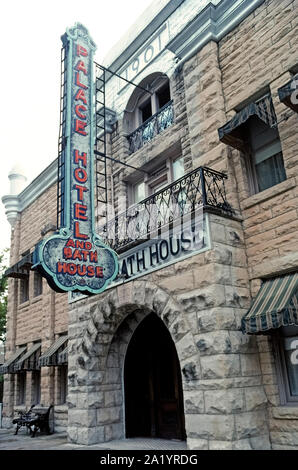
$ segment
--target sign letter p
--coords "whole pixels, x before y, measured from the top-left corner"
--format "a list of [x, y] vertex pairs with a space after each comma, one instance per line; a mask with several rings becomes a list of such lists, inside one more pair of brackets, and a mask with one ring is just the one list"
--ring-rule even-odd
[[77, 45], [77, 56], [82, 56], [87, 57], [88, 55], [88, 51], [82, 46], [78, 44]]

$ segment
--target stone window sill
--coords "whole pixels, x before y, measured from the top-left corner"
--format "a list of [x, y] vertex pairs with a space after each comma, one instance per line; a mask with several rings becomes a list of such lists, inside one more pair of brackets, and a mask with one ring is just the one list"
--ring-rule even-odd
[[287, 191], [295, 187], [296, 185], [295, 178], [291, 178], [284, 181], [268, 189], [249, 197], [240, 203], [241, 209], [244, 210], [249, 208], [255, 205], [263, 202], [277, 195]]
[[68, 407], [67, 404], [62, 404], [60, 405], [55, 405], [54, 408], [54, 412], [61, 413], [67, 412], [68, 411]]
[[27, 410], [25, 405], [15, 405], [14, 407], [14, 411], [16, 415], [19, 411], [21, 412], [25, 412]]
[[22, 309], [27, 307], [30, 306], [30, 301], [28, 300], [19, 304], [18, 309]]
[[18, 309], [22, 309], [42, 300], [43, 297], [42, 294], [40, 295], [35, 297], [30, 300], [28, 300], [19, 304]]
[[298, 405], [297, 403], [293, 404], [294, 405], [289, 404], [272, 408], [272, 414], [273, 418], [278, 419], [288, 419], [292, 420], [294, 419], [298, 419]]

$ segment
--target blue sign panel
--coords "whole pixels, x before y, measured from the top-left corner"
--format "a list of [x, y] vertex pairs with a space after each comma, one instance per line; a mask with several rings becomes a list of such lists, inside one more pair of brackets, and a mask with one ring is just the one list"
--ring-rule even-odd
[[63, 197], [62, 204], [63, 210], [60, 230], [47, 239], [40, 242], [35, 248], [33, 269], [37, 269], [46, 278], [53, 289], [60, 292], [69, 291], [77, 291], [94, 294], [102, 292], [107, 286], [118, 274], [118, 261], [116, 253], [104, 244], [95, 232], [94, 221], [94, 118], [95, 109], [94, 104], [94, 87], [92, 75], [93, 65], [93, 54], [96, 48], [85, 27], [77, 23], [74, 28], [68, 29], [62, 39], [66, 52], [66, 79], [65, 86], [66, 100], [64, 134], [65, 145], [62, 156], [65, 170], [62, 192]]

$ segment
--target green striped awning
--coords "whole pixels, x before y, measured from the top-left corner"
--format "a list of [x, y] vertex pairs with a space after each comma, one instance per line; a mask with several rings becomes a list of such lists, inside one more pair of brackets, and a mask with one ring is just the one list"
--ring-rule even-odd
[[65, 344], [68, 338], [68, 336], [67, 335], [63, 335], [58, 338], [50, 347], [45, 353], [40, 356], [39, 360], [39, 364], [41, 367], [44, 366], [54, 366], [58, 365], [58, 356], [60, 352], [62, 352], [65, 347]]
[[66, 346], [66, 347], [60, 354], [59, 352], [58, 359], [58, 365], [62, 365], [67, 364], [68, 360], [68, 346]]
[[248, 334], [261, 334], [273, 329], [279, 328], [283, 326], [298, 325], [298, 272], [280, 277], [278, 277], [264, 281], [251, 307], [247, 313], [242, 319], [242, 332]]
[[15, 363], [13, 368], [14, 372], [18, 372], [22, 370], [35, 370], [39, 368], [38, 365], [38, 357], [40, 352], [41, 344], [42, 343], [36, 343]]
[[14, 371], [14, 365], [15, 363], [19, 358], [26, 350], [26, 346], [25, 346], [17, 349], [14, 353], [0, 368], [0, 374], [11, 373], [15, 372]]

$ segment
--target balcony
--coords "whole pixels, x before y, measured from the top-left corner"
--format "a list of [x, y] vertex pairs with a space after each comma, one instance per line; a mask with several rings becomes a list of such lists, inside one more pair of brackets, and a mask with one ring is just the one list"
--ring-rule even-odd
[[151, 141], [154, 137], [162, 132], [174, 123], [174, 118], [173, 101], [171, 100], [165, 105], [155, 114], [148, 119], [138, 128], [134, 132], [128, 136], [129, 146], [129, 153], [131, 154], [135, 152], [144, 146], [147, 142]]
[[137, 244], [150, 238], [150, 234], [158, 233], [159, 230], [175, 221], [183, 221], [183, 217], [189, 216], [199, 209], [205, 209], [217, 213], [232, 216], [234, 212], [232, 208], [226, 199], [225, 181], [228, 177], [224, 174], [205, 167], [199, 167], [186, 175], [165, 187], [149, 197], [130, 207], [124, 212], [120, 214], [115, 218], [107, 222], [101, 235], [104, 241], [115, 250], [119, 252], [125, 251]]

